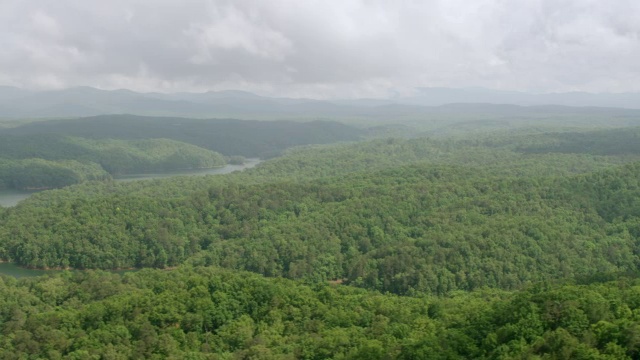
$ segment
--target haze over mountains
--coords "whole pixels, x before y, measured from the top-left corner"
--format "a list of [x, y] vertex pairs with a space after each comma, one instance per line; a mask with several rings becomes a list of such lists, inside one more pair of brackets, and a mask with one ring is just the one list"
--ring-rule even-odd
[[131, 115], [104, 115], [83, 118], [40, 121], [30, 122], [14, 128], [0, 129], [0, 141], [4, 135], [21, 137], [44, 136], [73, 136], [90, 139], [119, 139], [124, 140], [169, 139], [198, 146], [230, 156], [239, 155], [250, 157], [273, 157], [289, 147], [313, 144], [325, 144], [344, 141], [355, 141], [360, 139], [361, 130], [335, 121], [312, 121], [306, 122], [284, 121], [266, 121], [225, 119], [211, 120], [168, 117], [150, 117]]
[[[6, 119], [19, 118], [45, 118], [89, 116], [107, 114], [122, 114], [205, 117], [265, 118], [290, 118], [308, 119], [332, 117], [371, 117], [402, 116], [448, 112], [454, 109], [457, 113], [466, 109], [473, 111], [490, 109], [510, 112], [516, 110], [521, 113], [548, 111], [550, 105], [554, 105], [553, 112], [562, 111], [556, 106], [585, 107], [590, 109], [573, 109], [569, 111], [592, 113], [595, 107], [621, 108], [612, 112], [616, 115], [637, 114], [640, 109], [640, 93], [604, 93], [596, 94], [581, 92], [537, 94], [476, 88], [459, 89], [447, 88], [419, 88], [413, 96], [399, 96], [387, 99], [365, 99], [321, 100], [298, 98], [280, 98], [266, 97], [243, 91], [226, 91], [199, 93], [139, 93], [128, 90], [101, 90], [89, 87], [81, 87], [51, 91], [31, 91], [12, 87], [0, 86], [0, 118]], [[463, 104], [495, 104], [512, 106], [472, 106]]]

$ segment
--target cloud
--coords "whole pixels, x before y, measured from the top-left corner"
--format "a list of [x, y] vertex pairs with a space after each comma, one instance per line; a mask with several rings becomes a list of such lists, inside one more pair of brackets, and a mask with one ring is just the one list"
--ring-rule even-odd
[[284, 35], [261, 22], [259, 16], [256, 12], [244, 13], [233, 7], [228, 6], [222, 9], [214, 8], [211, 20], [201, 23], [191, 24], [184, 34], [193, 40], [197, 54], [189, 60], [195, 64], [216, 63], [215, 56], [218, 50], [238, 50], [260, 58], [277, 61], [282, 61], [292, 49], [292, 44]]
[[421, 86], [482, 87], [530, 91], [640, 91], [640, 3], [633, 0], [525, 0], [516, 2], [500, 0], [396, 0], [348, 0], [332, 2], [316, 0], [183, 0], [88, 1], [58, 0], [4, 0], [0, 6], [0, 83], [31, 88], [56, 88], [85, 85], [106, 88], [124, 87], [145, 91], [196, 91], [235, 88], [273, 95], [324, 97], [343, 96], [380, 96]]

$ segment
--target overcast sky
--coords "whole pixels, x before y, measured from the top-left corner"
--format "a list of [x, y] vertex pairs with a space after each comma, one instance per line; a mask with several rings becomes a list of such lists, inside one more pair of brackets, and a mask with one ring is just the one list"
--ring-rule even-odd
[[0, 84], [39, 89], [91, 86], [107, 89], [121, 88], [160, 92], [241, 89], [268, 95], [323, 97], [381, 96], [409, 92], [415, 87], [475, 87], [540, 92], [570, 91], [611, 92], [640, 91], [640, 0], [388, 0], [109, 0], [0, 0]]

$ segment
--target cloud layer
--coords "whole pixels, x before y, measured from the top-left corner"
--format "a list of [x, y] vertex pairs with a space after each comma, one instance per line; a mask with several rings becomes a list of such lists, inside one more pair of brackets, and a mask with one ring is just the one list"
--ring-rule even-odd
[[605, 92], [640, 91], [640, 2], [633, 0], [480, 0], [471, 2], [464, 0], [348, 0], [331, 2], [318, 0], [112, 0], [108, 1], [86, 0], [5, 0], [0, 3], [0, 84], [31, 88], [60, 88], [85, 85], [109, 89], [118, 88], [160, 92], [242, 89], [270, 95], [325, 97], [342, 96], [381, 96], [422, 86], [470, 87], [477, 86], [509, 90], [536, 91], [582, 91]]

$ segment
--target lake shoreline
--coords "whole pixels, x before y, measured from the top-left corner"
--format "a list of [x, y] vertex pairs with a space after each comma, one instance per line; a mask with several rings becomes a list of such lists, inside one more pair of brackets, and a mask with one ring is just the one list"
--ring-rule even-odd
[[45, 267], [25, 266], [13, 261], [4, 260], [0, 259], [0, 264], [11, 264], [21, 269], [28, 270], [54, 271], [92, 271], [90, 270], [97, 271], [97, 270], [104, 271], [130, 271], [144, 269], [142, 268], [131, 267], [125, 268], [100, 269], [84, 269], [68, 267], [65, 268], [61, 267]]
[[[250, 158], [245, 160], [244, 165], [237, 165], [229, 164], [219, 167], [207, 168], [188, 170], [179, 170], [161, 173], [144, 173], [128, 174], [117, 176], [113, 176], [111, 181], [118, 182], [147, 181], [157, 179], [163, 179], [181, 176], [195, 176], [222, 175], [238, 171], [243, 171], [254, 167], [263, 161], [258, 158]], [[4, 189], [0, 189], [0, 207], [5, 208], [13, 207], [23, 200], [40, 191], [34, 190]], [[42, 189], [45, 191], [54, 189]]]
[[226, 164], [218, 166], [210, 167], [181, 168], [177, 168], [163, 171], [161, 170], [155, 170], [147, 172], [138, 172], [138, 171], [130, 173], [124, 173], [110, 174], [114, 180], [118, 178], [118, 177], [125, 176], [144, 175], [161, 174], [167, 174], [184, 172], [193, 171], [204, 171], [208, 170], [221, 169], [234, 164]]

